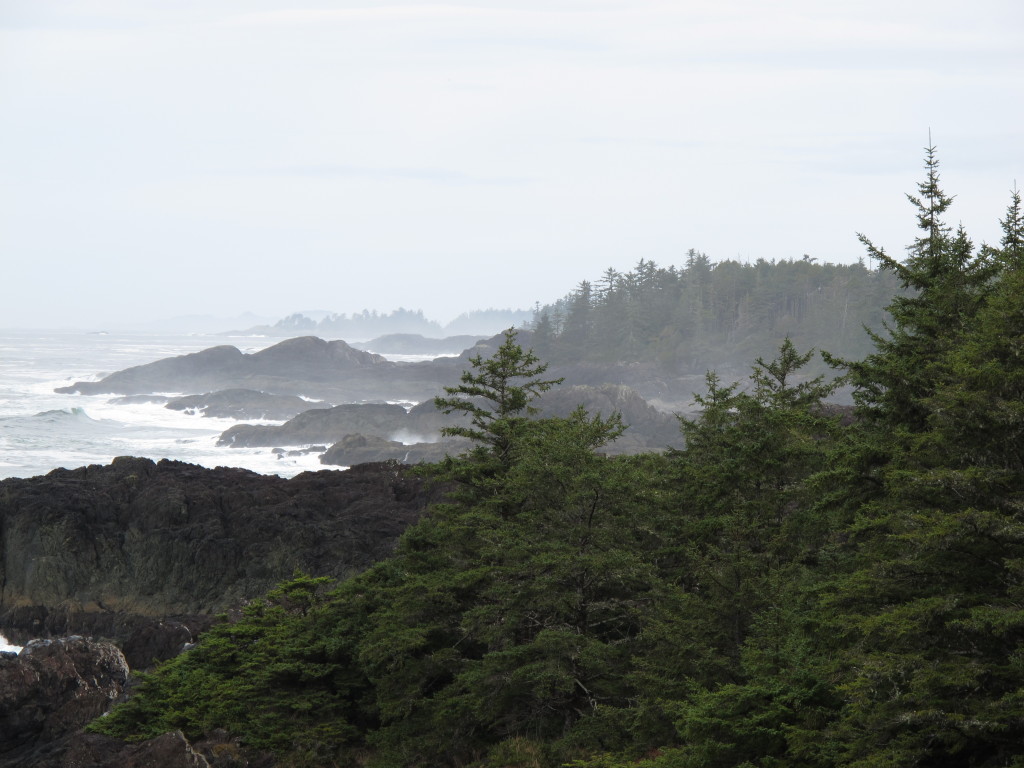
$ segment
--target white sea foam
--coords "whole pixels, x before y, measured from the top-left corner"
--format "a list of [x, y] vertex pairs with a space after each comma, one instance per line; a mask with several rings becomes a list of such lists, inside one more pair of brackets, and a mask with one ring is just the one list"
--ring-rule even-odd
[[2, 635], [0, 635], [0, 652], [11, 652], [18, 653], [22, 650], [22, 646], [17, 646], [9, 643], [6, 638]]
[[399, 442], [405, 445], [411, 445], [419, 443], [436, 443], [439, 439], [437, 435], [427, 435], [413, 432], [409, 430], [402, 429], [396, 432], [387, 439], [394, 441]]
[[[194, 352], [224, 343], [223, 337], [162, 337], [79, 334], [75, 332], [0, 332], [0, 477], [25, 477], [44, 474], [57, 467], [71, 468], [93, 464], [104, 464], [121, 455], [174, 459], [207, 466], [239, 466], [263, 473], [291, 476], [303, 471], [323, 469], [315, 454], [280, 458], [268, 449], [226, 449], [215, 445], [219, 434], [237, 422], [229, 419], [209, 418], [165, 408], [163, 403], [115, 403], [113, 395], [72, 395], [55, 393], [53, 389], [78, 381], [100, 378], [98, 371], [114, 371], [168, 357]], [[257, 351], [279, 340], [267, 339], [265, 344], [244, 351]], [[278, 425], [282, 421], [258, 420], [250, 423]]]
[[379, 354], [389, 360], [396, 362], [424, 362], [440, 358], [458, 357], [462, 353], [429, 354], [411, 354], [383, 353], [375, 352], [375, 354]]
[[[73, 468], [93, 464], [106, 464], [118, 456], [131, 455], [155, 459], [167, 458], [209, 467], [232, 466], [289, 477], [304, 471], [327, 469], [316, 454], [288, 455], [274, 452], [269, 448], [229, 448], [215, 445], [220, 433], [239, 422], [165, 408], [163, 402], [116, 402], [117, 394], [84, 395], [55, 393], [55, 389], [80, 381], [95, 381], [114, 371], [230, 343], [249, 355], [277, 343], [282, 339], [257, 336], [233, 337], [192, 335], [162, 336], [43, 331], [0, 331], [0, 477], [26, 477], [44, 474], [58, 467]], [[389, 360], [423, 360], [434, 356], [388, 355]], [[281, 420], [245, 420], [253, 424], [276, 425]], [[416, 404], [411, 401], [396, 401], [408, 410]], [[159, 393], [171, 399], [183, 393]]]

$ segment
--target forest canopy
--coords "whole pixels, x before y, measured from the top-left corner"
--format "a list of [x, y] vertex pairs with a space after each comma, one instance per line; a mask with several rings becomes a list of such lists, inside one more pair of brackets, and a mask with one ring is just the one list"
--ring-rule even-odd
[[899, 277], [873, 257], [850, 265], [821, 263], [809, 257], [771, 262], [760, 259], [750, 264], [731, 260], [712, 263], [707, 255], [690, 250], [682, 266], [662, 267], [644, 258], [629, 272], [608, 268], [596, 282], [585, 280], [561, 300], [535, 309], [533, 347], [540, 356], [554, 363], [656, 362], [675, 372], [702, 374], [709, 369], [743, 372], [755, 357], [772, 355], [786, 337], [802, 349], [825, 349], [854, 360], [871, 352], [871, 341], [863, 329], [882, 330], [886, 306], [901, 289]]

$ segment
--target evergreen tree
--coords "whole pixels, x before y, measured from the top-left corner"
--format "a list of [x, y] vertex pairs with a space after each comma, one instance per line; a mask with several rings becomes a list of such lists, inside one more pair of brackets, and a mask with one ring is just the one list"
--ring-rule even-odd
[[861, 362], [833, 362], [848, 367], [862, 417], [889, 423], [899, 422], [905, 429], [920, 430], [928, 418], [923, 403], [931, 391], [934, 374], [930, 366], [942, 353], [953, 345], [982, 305], [997, 268], [984, 254], [976, 256], [972, 244], [962, 228], [953, 233], [942, 217], [953, 201], [939, 187], [938, 160], [933, 146], [926, 149], [926, 178], [919, 185], [919, 196], [907, 196], [917, 209], [917, 223], [922, 233], [908, 249], [908, 258], [903, 262], [893, 259], [864, 236], [859, 235], [871, 258], [878, 261], [881, 268], [893, 272], [910, 295], [895, 296], [888, 308], [893, 324], [886, 324], [886, 334], [869, 333], [876, 350]]
[[551, 387], [561, 383], [562, 379], [542, 379], [548, 364], [541, 363], [532, 350], [525, 351], [517, 344], [515, 329], [507, 329], [504, 340], [492, 357], [484, 359], [479, 355], [470, 358], [471, 369], [463, 372], [460, 385], [445, 388], [446, 395], [434, 398], [436, 408], [446, 414], [462, 414], [469, 417], [470, 426], [449, 426], [442, 429], [444, 435], [468, 438], [476, 444], [468, 457], [457, 459], [448, 458], [429, 472], [438, 478], [457, 481], [466, 491], [479, 497], [491, 495], [494, 483], [513, 461], [515, 444], [527, 427], [528, 417], [534, 410], [530, 402]]
[[1019, 358], [1013, 347], [1021, 329], [1021, 280], [988, 250], [976, 257], [965, 232], [946, 229], [938, 218], [950, 200], [938, 191], [933, 152], [928, 155], [929, 176], [916, 203], [924, 236], [914, 243], [906, 264], [887, 262], [916, 293], [893, 301], [890, 339], [875, 338], [876, 352], [851, 368], [864, 418], [840, 463], [843, 484], [834, 498], [857, 515], [846, 532], [845, 557], [850, 571], [824, 592], [823, 610], [838, 613], [834, 625], [844, 636], [842, 657], [835, 671], [845, 703], [825, 742], [837, 764], [858, 766], [943, 765], [999, 766], [1020, 764], [1022, 732], [1019, 693], [1024, 683], [1017, 658], [1024, 635], [1020, 610], [1021, 476], [1014, 456], [1019, 446]]

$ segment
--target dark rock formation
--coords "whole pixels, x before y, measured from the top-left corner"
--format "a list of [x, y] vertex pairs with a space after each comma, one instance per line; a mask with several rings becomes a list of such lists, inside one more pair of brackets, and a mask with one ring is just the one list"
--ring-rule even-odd
[[363, 465], [344, 472], [326, 470], [286, 479], [226, 468], [211, 470], [179, 462], [121, 458], [108, 465], [54, 471], [43, 477], [0, 480], [0, 630], [13, 641], [58, 632], [88, 632], [118, 640], [141, 665], [176, 649], [215, 614], [263, 594], [298, 569], [311, 574], [342, 578], [389, 554], [402, 531], [417, 519], [431, 499], [420, 481], [393, 464]]
[[218, 445], [234, 447], [301, 445], [322, 442], [330, 443], [335, 442], [350, 434], [361, 433], [389, 436], [404, 428], [407, 422], [407, 412], [401, 405], [372, 403], [368, 404], [346, 404], [327, 409], [305, 411], [284, 424], [279, 426], [237, 425], [225, 431], [218, 440]]
[[36, 765], [40, 762], [31, 755], [38, 749], [52, 749], [56, 742], [106, 712], [123, 691], [128, 678], [129, 668], [121, 652], [113, 645], [74, 636], [53, 640], [35, 640], [26, 645], [19, 655], [0, 655], [0, 765]]
[[103, 715], [125, 693], [129, 683], [129, 667], [116, 646], [76, 636], [31, 641], [20, 654], [0, 654], [0, 768], [199, 768], [271, 768], [276, 764], [273, 756], [248, 750], [223, 731], [215, 731], [199, 743], [192, 745], [179, 730], [134, 744], [81, 730], [91, 721]]
[[[211, 762], [191, 745], [179, 730], [137, 743], [127, 743], [117, 739], [97, 734], [78, 733], [49, 751], [54, 754], [47, 759], [36, 759], [35, 768], [213, 768], [217, 765], [232, 765], [227, 762]], [[234, 762], [238, 766], [248, 765], [244, 762]]]
[[334, 444], [321, 455], [320, 462], [326, 465], [349, 466], [367, 462], [396, 461], [404, 464], [433, 463], [443, 460], [446, 454], [457, 455], [469, 449], [470, 443], [464, 440], [447, 439], [441, 442], [405, 444], [379, 437], [356, 434], [351, 434]]
[[28, 642], [34, 638], [51, 638], [75, 633], [91, 637], [115, 639], [131, 669], [144, 669], [159, 661], [174, 657], [217, 620], [213, 615], [207, 614], [155, 617], [120, 611], [83, 611], [64, 606], [24, 605], [12, 608], [4, 614], [4, 622], [10, 627], [4, 631], [21, 642]]
[[[96, 382], [80, 382], [55, 390], [61, 393], [99, 394], [110, 393], [130, 395], [174, 391], [192, 394], [237, 388], [283, 394], [325, 397], [336, 402], [348, 399], [362, 399], [365, 390], [376, 391], [398, 364], [392, 363], [380, 356], [354, 349], [342, 341], [326, 341], [312, 336], [286, 340], [254, 354], [244, 354], [233, 346], [218, 346], [195, 353], [165, 359], [119, 371]], [[326, 397], [325, 392], [340, 396]]]
[[[325, 464], [347, 466], [364, 461], [395, 459], [404, 463], [441, 460], [446, 452], [455, 455], [466, 448], [462, 445], [439, 446], [443, 426], [469, 425], [464, 413], [442, 414], [429, 399], [407, 411], [399, 405], [357, 404], [337, 406], [331, 409], [307, 411], [280, 426], [235, 425], [221, 435], [217, 444], [238, 447], [304, 445], [316, 442], [334, 443], [321, 460]], [[661, 450], [668, 446], [682, 447], [682, 438], [675, 415], [656, 410], [630, 388], [618, 385], [556, 387], [545, 393], [536, 403], [539, 416], [567, 416], [581, 404], [592, 415], [619, 412], [630, 429], [606, 450], [610, 453], [633, 453], [646, 450]]]
[[320, 401], [314, 402], [292, 395], [278, 395], [246, 389], [230, 389], [199, 395], [191, 395], [170, 400], [165, 407], [169, 409], [194, 413], [198, 412], [205, 417], [230, 418], [239, 420], [254, 419], [281, 420], [289, 419], [307, 410], [329, 408], [332, 404]]

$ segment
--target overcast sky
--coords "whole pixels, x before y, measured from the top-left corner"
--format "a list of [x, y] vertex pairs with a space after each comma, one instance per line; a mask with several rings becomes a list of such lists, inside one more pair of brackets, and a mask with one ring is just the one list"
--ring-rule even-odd
[[0, 0], [0, 251], [4, 263], [0, 327], [103, 326], [189, 314], [282, 316], [295, 311], [418, 308], [443, 322], [472, 307], [526, 307], [552, 301], [611, 265], [625, 271], [642, 258], [679, 265], [692, 247], [716, 261], [801, 258], [849, 262], [863, 255], [858, 230], [897, 256], [915, 234], [913, 211], [903, 195], [918, 183], [929, 129], [939, 152], [945, 190], [956, 195], [950, 223], [963, 223], [976, 242], [995, 242], [1014, 182], [1024, 186], [1024, 4], [1017, 0], [669, 0], [482, 0], [478, 2], [281, 2], [258, 0]]

